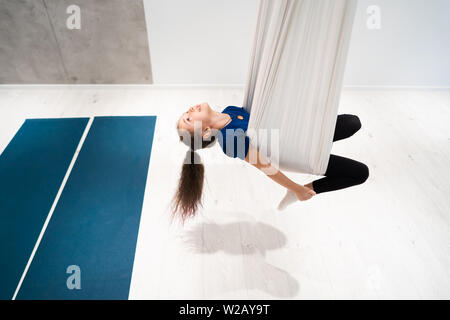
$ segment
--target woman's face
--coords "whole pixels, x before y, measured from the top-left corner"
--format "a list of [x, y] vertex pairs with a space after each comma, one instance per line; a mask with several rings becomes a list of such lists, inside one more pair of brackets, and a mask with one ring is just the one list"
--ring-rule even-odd
[[210, 124], [211, 120], [211, 116], [213, 112], [208, 103], [205, 102], [191, 107], [185, 112], [181, 115], [178, 121], [178, 129], [182, 129], [187, 130], [191, 133], [195, 132], [194, 131], [194, 123], [201, 121], [202, 131], [207, 128]]

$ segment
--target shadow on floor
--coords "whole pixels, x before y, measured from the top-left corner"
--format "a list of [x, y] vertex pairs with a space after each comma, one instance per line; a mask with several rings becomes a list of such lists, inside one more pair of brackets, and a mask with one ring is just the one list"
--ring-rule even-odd
[[236, 222], [223, 224], [209, 223], [201, 223], [184, 232], [182, 238], [189, 251], [202, 254], [211, 254], [222, 251], [226, 254], [233, 255], [244, 255], [243, 277], [245, 280], [245, 288], [263, 290], [272, 296], [282, 298], [293, 297], [297, 295], [299, 290], [299, 282], [286, 271], [272, 265], [266, 261], [266, 252], [270, 250], [276, 250], [285, 246], [287, 241], [286, 237], [284, 233], [270, 225], [259, 222], [240, 221]]

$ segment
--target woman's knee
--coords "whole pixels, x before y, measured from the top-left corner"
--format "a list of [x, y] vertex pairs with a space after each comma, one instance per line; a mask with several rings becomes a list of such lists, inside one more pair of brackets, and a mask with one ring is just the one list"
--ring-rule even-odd
[[354, 177], [357, 182], [357, 184], [361, 184], [365, 182], [368, 179], [369, 175], [369, 170], [368, 166], [363, 163], [360, 163], [357, 170], [357, 175]]
[[356, 115], [351, 115], [351, 117], [349, 117], [349, 125], [353, 130], [355, 133], [361, 129], [362, 125], [360, 120], [358, 116]]

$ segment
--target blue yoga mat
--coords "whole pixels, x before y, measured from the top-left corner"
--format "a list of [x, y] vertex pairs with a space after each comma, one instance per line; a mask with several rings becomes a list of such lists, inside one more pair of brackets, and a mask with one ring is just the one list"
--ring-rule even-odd
[[154, 132], [156, 117], [101, 117], [95, 118], [81, 150], [39, 247], [18, 294], [17, 299], [127, 299], [129, 291], [136, 244]]
[[26, 120], [0, 157], [0, 299], [11, 299], [22, 275], [46, 219], [81, 138], [88, 121], [87, 117], [75, 119], [67, 118], [65, 119], [30, 119]]

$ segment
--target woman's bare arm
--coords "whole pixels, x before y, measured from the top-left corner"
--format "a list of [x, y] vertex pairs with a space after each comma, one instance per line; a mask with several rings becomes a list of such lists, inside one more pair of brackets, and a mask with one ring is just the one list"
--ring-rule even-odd
[[282, 186], [290, 190], [296, 194], [299, 200], [306, 200], [312, 197], [315, 193], [314, 191], [291, 180], [286, 176], [279, 170], [274, 167], [260, 155], [256, 148], [255, 148], [250, 144], [248, 152], [245, 161], [251, 164], [266, 174], [270, 178]]

